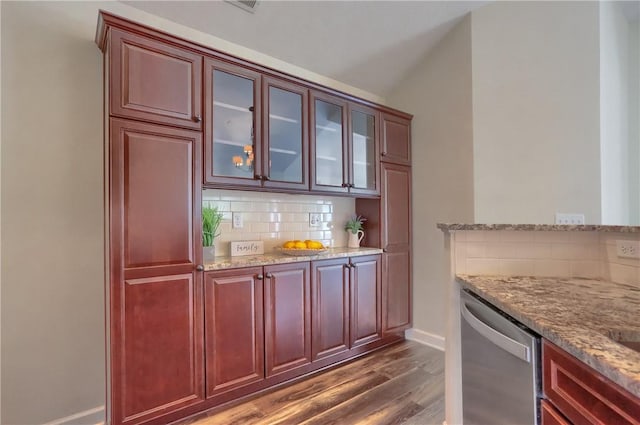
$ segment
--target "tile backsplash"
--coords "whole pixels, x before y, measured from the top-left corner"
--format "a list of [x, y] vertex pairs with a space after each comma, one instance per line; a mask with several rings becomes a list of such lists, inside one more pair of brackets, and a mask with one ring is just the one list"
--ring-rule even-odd
[[619, 258], [616, 253], [616, 240], [640, 240], [640, 235], [636, 233], [540, 231], [456, 231], [455, 236], [455, 273], [475, 275], [484, 274], [599, 278], [616, 282], [640, 286], [640, 259]]
[[[355, 202], [354, 198], [308, 195], [287, 194], [208, 189], [203, 191], [203, 206], [216, 207], [223, 213], [223, 221], [219, 229], [220, 234], [215, 240], [216, 256], [229, 256], [230, 241], [263, 240], [265, 252], [270, 252], [287, 240], [297, 239], [301, 240], [312, 239], [319, 240], [330, 247], [344, 247], [347, 243], [347, 236], [343, 226], [355, 212]], [[243, 228], [233, 228], [232, 223], [233, 213], [242, 214]], [[317, 226], [310, 226], [309, 213], [319, 213], [320, 220]]]

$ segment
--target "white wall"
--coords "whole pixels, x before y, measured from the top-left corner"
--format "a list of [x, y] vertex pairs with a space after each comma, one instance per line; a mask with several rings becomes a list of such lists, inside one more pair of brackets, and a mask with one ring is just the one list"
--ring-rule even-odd
[[632, 204], [637, 204], [637, 193], [639, 189], [637, 181], [633, 185], [631, 173], [638, 169], [637, 157], [631, 154], [636, 151], [632, 145], [630, 124], [632, 100], [630, 46], [631, 35], [629, 24], [618, 2], [600, 2], [600, 124], [601, 166], [602, 224], [631, 224], [632, 218], [631, 214]]
[[640, 164], [640, 16], [633, 21], [629, 23], [629, 64], [630, 102], [629, 117], [631, 148], [629, 159], [630, 163], [631, 201], [630, 224], [640, 225], [640, 167], [637, 165]]
[[388, 98], [390, 104], [415, 115], [412, 123], [413, 235], [413, 320], [415, 329], [440, 336], [445, 335], [445, 298], [448, 276], [443, 264], [446, 260], [444, 256], [442, 232], [435, 227], [438, 221], [473, 222], [472, 100], [471, 95], [471, 23], [467, 15], [443, 40], [391, 93]]
[[[103, 250], [103, 157], [102, 56], [94, 41], [98, 10], [102, 8], [169, 32], [233, 53], [341, 90], [367, 95], [338, 82], [168, 21], [116, 2], [13, 2], [1, 1], [2, 100], [1, 207], [2, 230], [1, 357], [2, 414], [0, 424], [40, 424], [85, 411], [86, 415], [71, 421], [77, 423], [96, 423], [104, 417], [105, 387]], [[369, 98], [380, 100], [369, 93]]]
[[599, 96], [598, 4], [594, 2], [495, 2], [472, 12], [473, 114], [475, 217], [477, 222], [553, 223], [555, 212], [584, 213], [587, 222], [600, 223]]

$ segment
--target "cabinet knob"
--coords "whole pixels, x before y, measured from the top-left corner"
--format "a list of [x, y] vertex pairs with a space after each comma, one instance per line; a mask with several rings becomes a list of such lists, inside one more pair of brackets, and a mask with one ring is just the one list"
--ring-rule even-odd
[[196, 271], [204, 271], [204, 266], [202, 265], [197, 265], [196, 267]]
[[341, 187], [342, 186], [344, 188], [350, 187], [349, 186], [349, 184], [347, 183], [342, 183]]
[[266, 278], [271, 278], [274, 276], [270, 273], [266, 273]]
[[386, 156], [386, 152], [382, 152], [381, 155], [382, 157]]
[[355, 184], [351, 183], [349, 185], [350, 188], [354, 188], [355, 186]]
[[262, 274], [258, 274], [256, 277], [257, 280], [263, 280], [264, 276]]
[[198, 123], [202, 121], [202, 119], [200, 115], [197, 115], [193, 117], [193, 120]]
[[265, 175], [266, 176], [262, 176], [262, 180], [265, 181], [269, 181], [270, 179], [270, 177]]
[[384, 253], [388, 252], [387, 248], [383, 248], [382, 250]]
[[263, 180], [263, 176], [261, 175], [255, 175], [254, 178], [256, 180]]

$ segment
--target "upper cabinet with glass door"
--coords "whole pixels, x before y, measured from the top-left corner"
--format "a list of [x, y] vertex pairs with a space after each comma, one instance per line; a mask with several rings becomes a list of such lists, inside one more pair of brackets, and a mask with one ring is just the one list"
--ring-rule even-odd
[[264, 126], [262, 149], [263, 165], [262, 164], [264, 187], [309, 190], [308, 151], [308, 91], [305, 87], [289, 83], [282, 80], [263, 77], [264, 116], [263, 120]]
[[379, 169], [379, 125], [378, 112], [373, 109], [353, 103], [349, 103], [349, 159], [349, 189], [351, 193], [375, 195], [380, 195], [379, 184], [380, 180]]
[[205, 59], [205, 112], [206, 116], [205, 127], [205, 171], [204, 182], [225, 185], [261, 186], [263, 173], [260, 141], [261, 117], [261, 74], [244, 68], [209, 59]]
[[314, 91], [311, 97], [311, 190], [348, 193], [349, 187], [349, 179], [347, 117], [347, 102], [339, 98]]
[[379, 196], [379, 125], [378, 112], [374, 109], [352, 102], [348, 102], [336, 97], [313, 92], [311, 106], [312, 131], [311, 150], [312, 190], [348, 193], [363, 195]]

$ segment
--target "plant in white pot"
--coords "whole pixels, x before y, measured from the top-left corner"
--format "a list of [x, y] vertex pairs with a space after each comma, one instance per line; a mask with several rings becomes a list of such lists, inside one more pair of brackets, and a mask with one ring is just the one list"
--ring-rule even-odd
[[359, 215], [357, 215], [347, 221], [345, 228], [348, 234], [348, 242], [347, 246], [350, 248], [358, 248], [360, 245], [360, 243], [364, 236], [363, 226], [366, 219]]
[[209, 208], [211, 207], [202, 207], [202, 235], [203, 251], [205, 259], [213, 259], [215, 256], [215, 247], [214, 243], [217, 236], [219, 236], [218, 229], [221, 223], [223, 216], [222, 212], [219, 212], [217, 207]]

